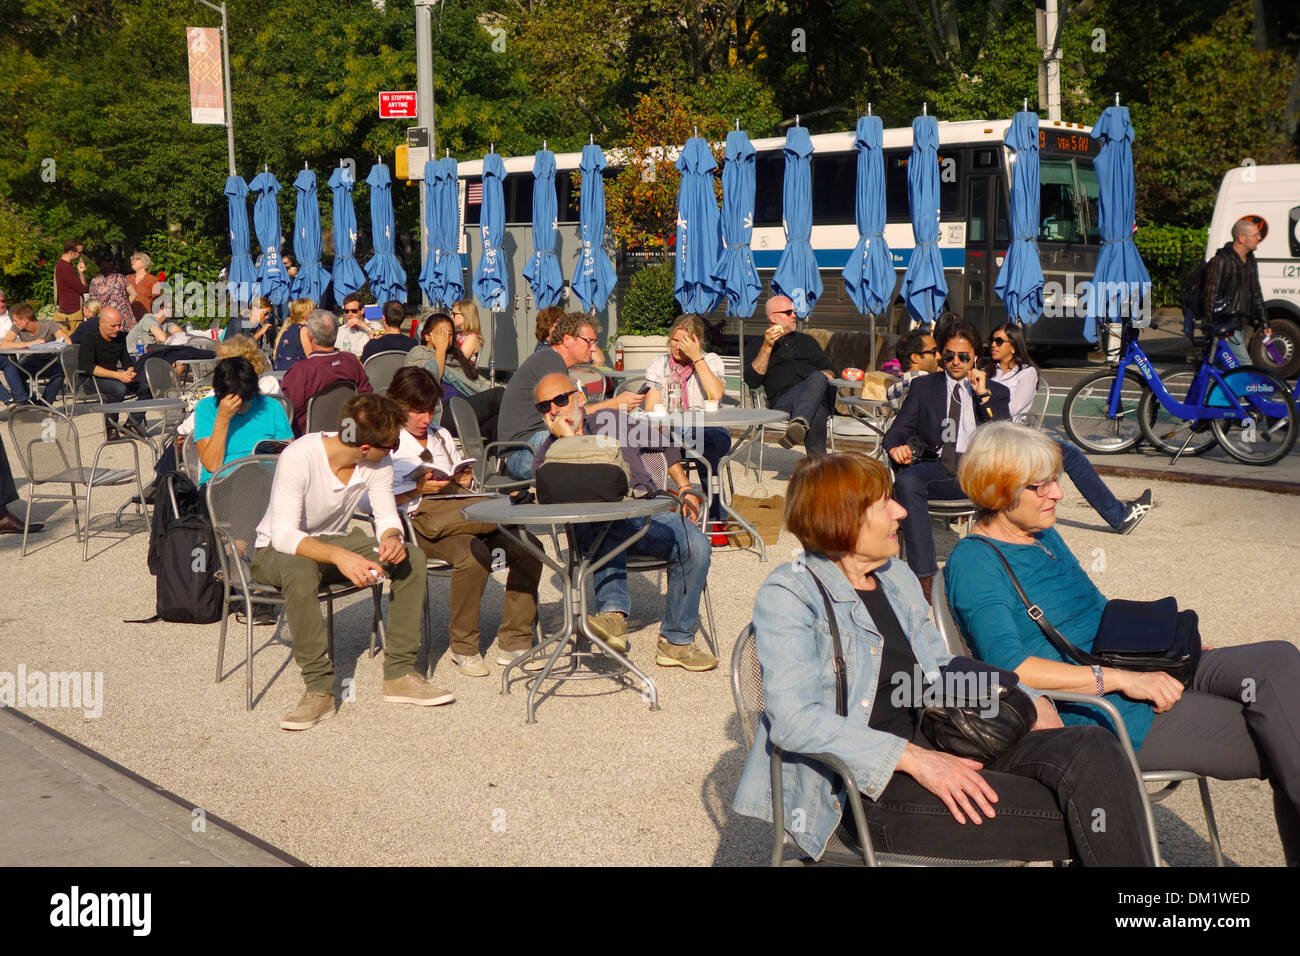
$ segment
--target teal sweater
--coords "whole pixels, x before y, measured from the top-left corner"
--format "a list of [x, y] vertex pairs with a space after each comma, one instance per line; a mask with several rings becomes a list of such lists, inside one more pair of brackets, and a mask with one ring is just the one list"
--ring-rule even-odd
[[[977, 658], [999, 667], [1014, 671], [1029, 656], [1074, 664], [1058, 653], [1029, 616], [1000, 562], [982, 541], [962, 540], [953, 550], [944, 573], [946, 594], [954, 616]], [[1044, 617], [1081, 650], [1090, 651], [1107, 600], [1091, 581], [1054, 527], [1037, 534], [1040, 544], [1020, 545], [996, 542], [1028, 597], [1044, 611]], [[1135, 750], [1139, 749], [1152, 723], [1154, 712], [1149, 701], [1132, 701], [1116, 693], [1105, 695], [1120, 711]], [[1095, 723], [1114, 730], [1102, 711], [1094, 707], [1063, 703], [1058, 707], [1065, 725]]]

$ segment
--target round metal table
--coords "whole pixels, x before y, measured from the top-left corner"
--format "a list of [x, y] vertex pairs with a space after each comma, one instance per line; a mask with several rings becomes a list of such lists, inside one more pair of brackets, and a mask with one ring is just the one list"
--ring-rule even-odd
[[[469, 504], [462, 513], [466, 519], [495, 524], [527, 551], [562, 576], [564, 593], [564, 621], [562, 629], [511, 663], [502, 674], [502, 695], [509, 695], [509, 672], [546, 656], [545, 668], [536, 677], [523, 673], [530, 686], [527, 703], [527, 723], [535, 723], [536, 701], [544, 682], [591, 679], [622, 679], [629, 671], [642, 681], [651, 710], [659, 710], [655, 682], [622, 654], [613, 649], [587, 626], [586, 581], [592, 574], [628, 549], [646, 534], [651, 516], [669, 511], [675, 502], [667, 498], [628, 499], [617, 502], [590, 502], [554, 505], [527, 504], [515, 506], [505, 496]], [[610, 522], [643, 517], [643, 526], [626, 540], [597, 559], [605, 534], [600, 535], [586, 554], [581, 553], [571, 534], [573, 524]], [[520, 529], [552, 526], [563, 525], [570, 540], [564, 565], [535, 545]], [[595, 655], [577, 650], [576, 639], [579, 633], [601, 648], [606, 658], [619, 662], [621, 669], [614, 671], [577, 670], [581, 659]], [[572, 644], [568, 669], [555, 674], [555, 666]]]
[[[28, 394], [31, 399], [49, 407], [38, 388], [38, 379], [60, 361], [64, 350], [70, 347], [68, 343], [57, 341], [31, 345], [21, 349], [6, 350], [1, 354], [28, 379]], [[28, 356], [50, 356], [47, 360], [37, 368], [30, 368], [21, 363], [21, 359]]]

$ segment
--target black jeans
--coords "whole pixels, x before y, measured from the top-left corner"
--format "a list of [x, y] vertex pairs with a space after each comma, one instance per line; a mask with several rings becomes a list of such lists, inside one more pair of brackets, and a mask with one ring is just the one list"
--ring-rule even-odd
[[[1148, 866], [1153, 865], [1139, 790], [1131, 768], [1114, 735], [1101, 727], [1071, 727], [1031, 732], [981, 772], [998, 796], [994, 816], [979, 824], [958, 822], [941, 799], [904, 772], [895, 773], [878, 800], [863, 799], [870, 836], [877, 851], [957, 859], [1006, 859], [1030, 861], [1074, 859], [1087, 866]], [[852, 815], [846, 808], [844, 822], [850, 826]], [[914, 742], [930, 747], [922, 737]]]
[[931, 521], [928, 509], [928, 501], [961, 498], [964, 494], [956, 478], [943, 469], [940, 463], [933, 461], [919, 461], [898, 470], [895, 481], [893, 498], [909, 512], [901, 521], [900, 528], [906, 551], [906, 562], [918, 577], [934, 576], [938, 570]]
[[1143, 770], [1188, 770], [1221, 779], [1268, 778], [1273, 790], [1275, 816], [1287, 865], [1300, 864], [1300, 651], [1282, 640], [1206, 651], [1191, 686], [1168, 712], [1157, 714], [1137, 756]]
[[827, 450], [827, 421], [833, 410], [837, 392], [823, 373], [818, 371], [811, 374], [802, 382], [785, 390], [776, 396], [769, 396], [769, 404], [771, 408], [789, 413], [791, 419], [800, 418], [809, 423], [804, 442], [807, 453], [814, 456], [825, 455]]

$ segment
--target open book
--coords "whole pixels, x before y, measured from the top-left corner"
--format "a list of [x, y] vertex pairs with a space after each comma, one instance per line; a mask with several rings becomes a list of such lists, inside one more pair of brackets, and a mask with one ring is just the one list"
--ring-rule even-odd
[[477, 458], [466, 458], [455, 462], [450, 473], [442, 469], [429, 464], [421, 464], [404, 476], [403, 481], [420, 483], [426, 475], [438, 481], [447, 481], [470, 470], [477, 462]]

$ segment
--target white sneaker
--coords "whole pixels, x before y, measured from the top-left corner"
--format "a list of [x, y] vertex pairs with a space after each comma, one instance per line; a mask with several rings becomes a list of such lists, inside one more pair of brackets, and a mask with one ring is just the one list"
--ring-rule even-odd
[[[515, 651], [504, 650], [499, 648], [496, 661], [499, 666], [506, 667], [530, 652], [531, 649]], [[545, 666], [546, 656], [539, 656], [522, 666], [523, 670], [531, 672], [541, 671]]]

